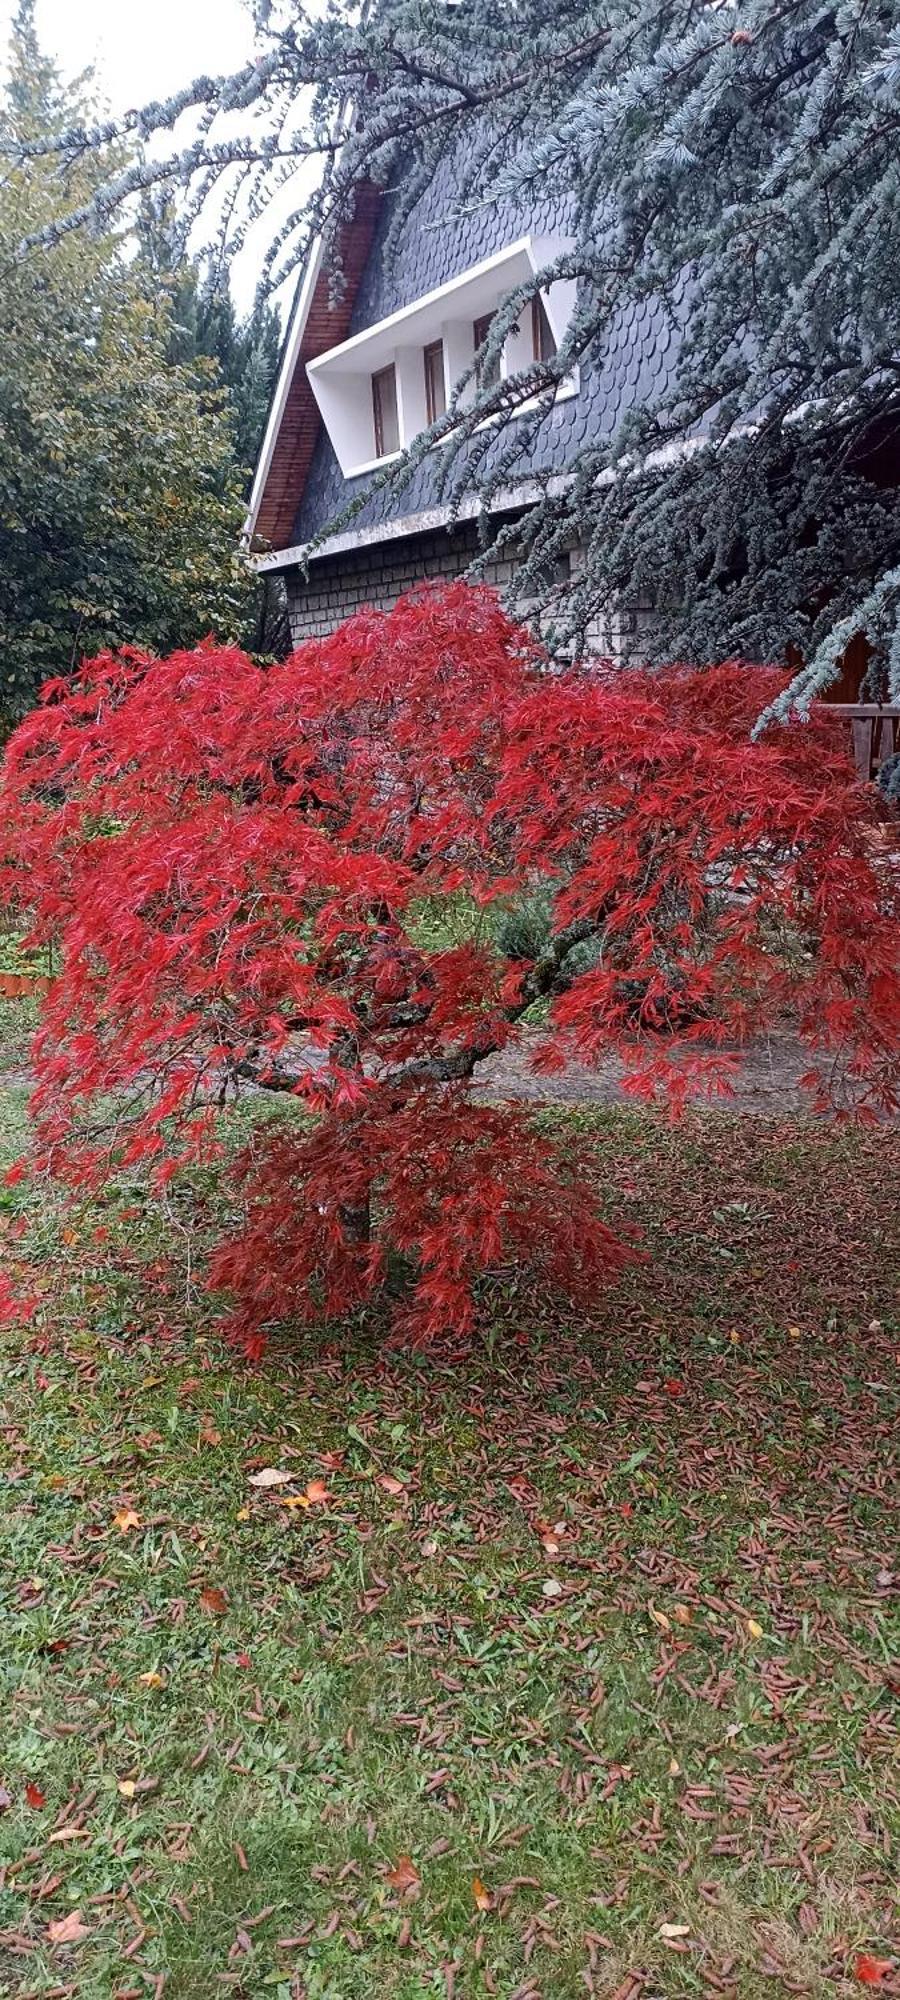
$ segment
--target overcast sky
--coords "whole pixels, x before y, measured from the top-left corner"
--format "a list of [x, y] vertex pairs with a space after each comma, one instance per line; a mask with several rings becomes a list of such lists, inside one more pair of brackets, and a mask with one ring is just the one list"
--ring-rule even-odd
[[[36, 13], [40, 39], [70, 78], [93, 63], [102, 89], [115, 112], [168, 94], [197, 75], [231, 69], [246, 59], [252, 44], [251, 24], [242, 0], [38, 0]], [[0, 25], [4, 44], [17, 0], [0, 0]]]
[[[169, 95], [199, 75], [226, 72], [243, 64], [252, 48], [252, 26], [243, 0], [37, 0], [36, 16], [40, 40], [69, 80], [94, 65], [98, 88], [114, 113]], [[233, 274], [236, 300], [241, 311], [250, 304], [255, 277], [248, 258], [242, 258], [242, 268]], [[18, 0], [0, 0], [0, 58], [4, 58], [10, 22]]]

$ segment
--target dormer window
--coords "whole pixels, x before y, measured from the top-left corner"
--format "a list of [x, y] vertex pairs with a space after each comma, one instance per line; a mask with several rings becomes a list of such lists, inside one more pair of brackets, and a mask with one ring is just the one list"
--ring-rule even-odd
[[439, 339], [427, 344], [423, 351], [426, 416], [429, 427], [446, 413], [447, 399], [443, 340]]
[[[553, 280], [534, 305], [530, 298], [486, 368], [479, 360], [501, 302], [520, 287], [527, 293], [536, 276], [568, 245], [560, 239], [526, 236], [306, 363], [307, 375], [342, 473], [349, 479], [371, 470], [404, 449], [446, 413], [454, 385], [464, 383], [462, 402], [528, 366], [532, 357], [544, 359], [556, 351], [575, 308], [576, 287], [572, 280]], [[577, 391], [575, 373], [553, 392], [561, 400]]]
[[376, 460], [397, 453], [400, 448], [400, 432], [396, 374], [394, 363], [372, 374], [372, 393], [375, 451]]

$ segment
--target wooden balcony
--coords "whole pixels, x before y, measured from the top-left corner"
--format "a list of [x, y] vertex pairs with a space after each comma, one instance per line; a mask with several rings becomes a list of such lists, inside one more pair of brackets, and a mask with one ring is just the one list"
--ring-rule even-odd
[[868, 781], [874, 779], [881, 764], [900, 750], [900, 703], [885, 704], [842, 703], [825, 701], [818, 705], [821, 713], [840, 718], [849, 725], [854, 759], [859, 776]]

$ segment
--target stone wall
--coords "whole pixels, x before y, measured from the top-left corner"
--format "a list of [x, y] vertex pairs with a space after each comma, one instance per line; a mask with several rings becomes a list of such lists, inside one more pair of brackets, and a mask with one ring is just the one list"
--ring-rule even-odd
[[[463, 574], [477, 554], [477, 531], [472, 524], [461, 524], [459, 529], [438, 531], [406, 539], [383, 542], [312, 561], [308, 578], [299, 569], [286, 571], [285, 578], [293, 643], [329, 634], [342, 620], [365, 605], [388, 610], [401, 594], [420, 581], [449, 581]], [[503, 591], [513, 579], [512, 561], [499, 561], [487, 564], [482, 580]]]
[[[448, 581], [463, 575], [478, 553], [477, 528], [470, 522], [451, 530], [441, 529], [411, 537], [385, 541], [312, 561], [308, 579], [299, 568], [283, 572], [293, 644], [327, 636], [347, 617], [364, 606], [387, 611], [405, 591], [422, 581]], [[621, 657], [629, 647], [628, 635], [640, 629], [640, 613], [624, 611], [588, 632], [588, 650], [598, 656]], [[513, 580], [515, 564], [511, 556], [485, 564], [481, 579], [505, 596]], [[563, 572], [573, 575], [584, 558], [581, 549], [573, 549], [570, 556], [561, 558], [556, 582], [563, 582]], [[520, 617], [529, 623], [534, 607], [523, 603], [517, 607]]]

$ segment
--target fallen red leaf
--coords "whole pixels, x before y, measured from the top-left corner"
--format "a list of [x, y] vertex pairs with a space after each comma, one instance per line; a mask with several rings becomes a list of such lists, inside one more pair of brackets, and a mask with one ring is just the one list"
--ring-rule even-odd
[[46, 1797], [39, 1785], [32, 1781], [28, 1781], [25, 1787], [25, 1797], [29, 1806], [38, 1810], [46, 1805]]
[[894, 1965], [892, 1960], [879, 1958], [865, 1953], [857, 1956], [854, 1967], [855, 1977], [860, 1984], [881, 1985], [893, 1973]]

